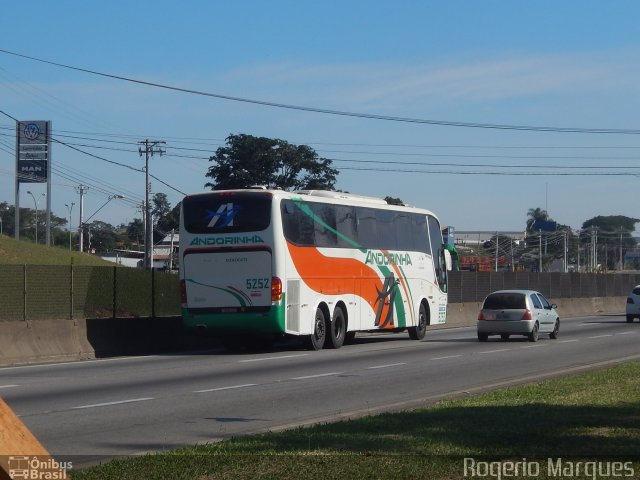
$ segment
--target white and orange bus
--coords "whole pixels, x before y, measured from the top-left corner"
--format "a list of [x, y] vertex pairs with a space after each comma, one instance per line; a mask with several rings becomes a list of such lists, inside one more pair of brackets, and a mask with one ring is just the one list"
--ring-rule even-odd
[[385, 200], [329, 191], [293, 191], [250, 189], [206, 192], [186, 196], [182, 203], [180, 230], [180, 271], [181, 305], [184, 326], [191, 331], [252, 336], [260, 334], [303, 336], [311, 349], [338, 348], [358, 332], [407, 330], [412, 339], [424, 339], [427, 325], [445, 323], [447, 308], [447, 272], [451, 264], [449, 252], [444, 248], [439, 220], [430, 211], [406, 206], [388, 205]]

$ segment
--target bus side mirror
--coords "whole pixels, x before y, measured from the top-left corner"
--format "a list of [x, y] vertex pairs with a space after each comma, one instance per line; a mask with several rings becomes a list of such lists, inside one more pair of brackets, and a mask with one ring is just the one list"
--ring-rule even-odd
[[446, 269], [447, 271], [451, 271], [452, 269], [452, 261], [451, 252], [448, 250], [446, 249], [442, 252], [444, 252], [444, 256]]

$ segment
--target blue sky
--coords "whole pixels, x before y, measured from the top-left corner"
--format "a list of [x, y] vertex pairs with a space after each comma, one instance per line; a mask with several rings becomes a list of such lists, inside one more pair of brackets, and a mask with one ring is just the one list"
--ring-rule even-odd
[[[182, 88], [275, 103], [386, 116], [470, 123], [593, 129], [640, 130], [640, 36], [637, 25], [640, 3], [633, 1], [448, 1], [155, 1], [61, 1], [3, 2], [0, 18], [0, 49], [84, 69]], [[209, 157], [230, 133], [266, 136], [312, 146], [321, 156], [334, 159], [340, 189], [364, 195], [401, 197], [407, 203], [433, 210], [444, 224], [460, 230], [523, 231], [528, 208], [546, 208], [553, 219], [576, 229], [595, 215], [625, 215], [639, 218], [640, 166], [640, 135], [569, 133], [455, 127], [338, 116], [256, 105], [153, 88], [49, 65], [0, 52], [0, 110], [22, 120], [52, 120], [54, 135], [86, 151], [139, 170], [143, 165], [135, 143], [148, 138], [166, 141], [167, 156], [152, 158], [150, 172], [174, 188], [152, 181], [152, 191], [167, 193], [172, 206], [181, 200], [181, 194], [204, 190]], [[53, 174], [52, 210], [59, 216], [67, 216], [65, 203], [76, 202], [72, 227], [78, 226], [76, 184], [90, 185], [85, 200], [85, 219], [104, 204], [110, 192], [125, 195], [125, 200], [113, 200], [93, 218], [117, 225], [141, 216], [136, 210], [144, 196], [144, 174], [53, 145], [53, 163], [61, 174]], [[14, 201], [14, 123], [0, 114], [0, 201]], [[45, 185], [22, 185], [21, 205], [32, 207], [33, 201], [24, 191], [45, 192]]]

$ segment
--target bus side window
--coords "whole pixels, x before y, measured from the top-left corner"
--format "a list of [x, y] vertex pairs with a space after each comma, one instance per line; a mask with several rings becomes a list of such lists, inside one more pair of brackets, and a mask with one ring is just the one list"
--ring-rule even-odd
[[413, 238], [413, 243], [415, 250], [425, 253], [430, 254], [431, 250], [430, 243], [430, 239], [428, 233], [426, 216], [419, 214], [413, 214], [412, 217], [411, 233]]
[[316, 247], [337, 247], [336, 221], [336, 214], [334, 206], [326, 204], [313, 204], [312, 207], [315, 217], [314, 225], [315, 243]]
[[294, 202], [288, 201], [283, 201], [281, 209], [283, 226], [285, 237], [290, 242], [300, 246], [310, 246], [314, 244], [314, 223], [312, 218], [301, 210]]
[[337, 244], [338, 247], [347, 248], [351, 248], [358, 245], [356, 223], [355, 211], [353, 207], [343, 206], [335, 206], [336, 216], [336, 229], [338, 233]]
[[412, 222], [410, 214], [401, 212], [396, 214], [394, 220], [394, 230], [396, 231], [397, 239], [397, 249], [403, 251], [411, 251], [415, 249], [413, 240], [412, 229]]
[[397, 238], [394, 219], [395, 221], [396, 212], [385, 210], [376, 210], [376, 218], [378, 225], [378, 239], [377, 241], [379, 249], [386, 250], [397, 250]]
[[376, 219], [375, 210], [363, 207], [356, 207], [357, 224], [358, 242], [365, 248], [378, 249]]

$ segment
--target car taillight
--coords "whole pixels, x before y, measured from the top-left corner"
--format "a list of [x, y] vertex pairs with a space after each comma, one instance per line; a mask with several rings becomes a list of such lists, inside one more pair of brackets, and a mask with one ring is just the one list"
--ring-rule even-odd
[[481, 310], [478, 315], [477, 321], [478, 320], [485, 320], [485, 318], [483, 314], [483, 311]]
[[633, 298], [629, 297], [628, 296], [626, 303], [629, 304], [634, 304], [634, 302]]
[[186, 285], [184, 280], [180, 280], [179, 288], [180, 290], [180, 301], [182, 304], [186, 304], [187, 300]]
[[528, 309], [527, 308], [522, 318], [522, 320], [532, 320], [532, 312]]
[[271, 288], [271, 297], [272, 301], [278, 301], [282, 300], [282, 282], [280, 278], [276, 277], [272, 277]]

